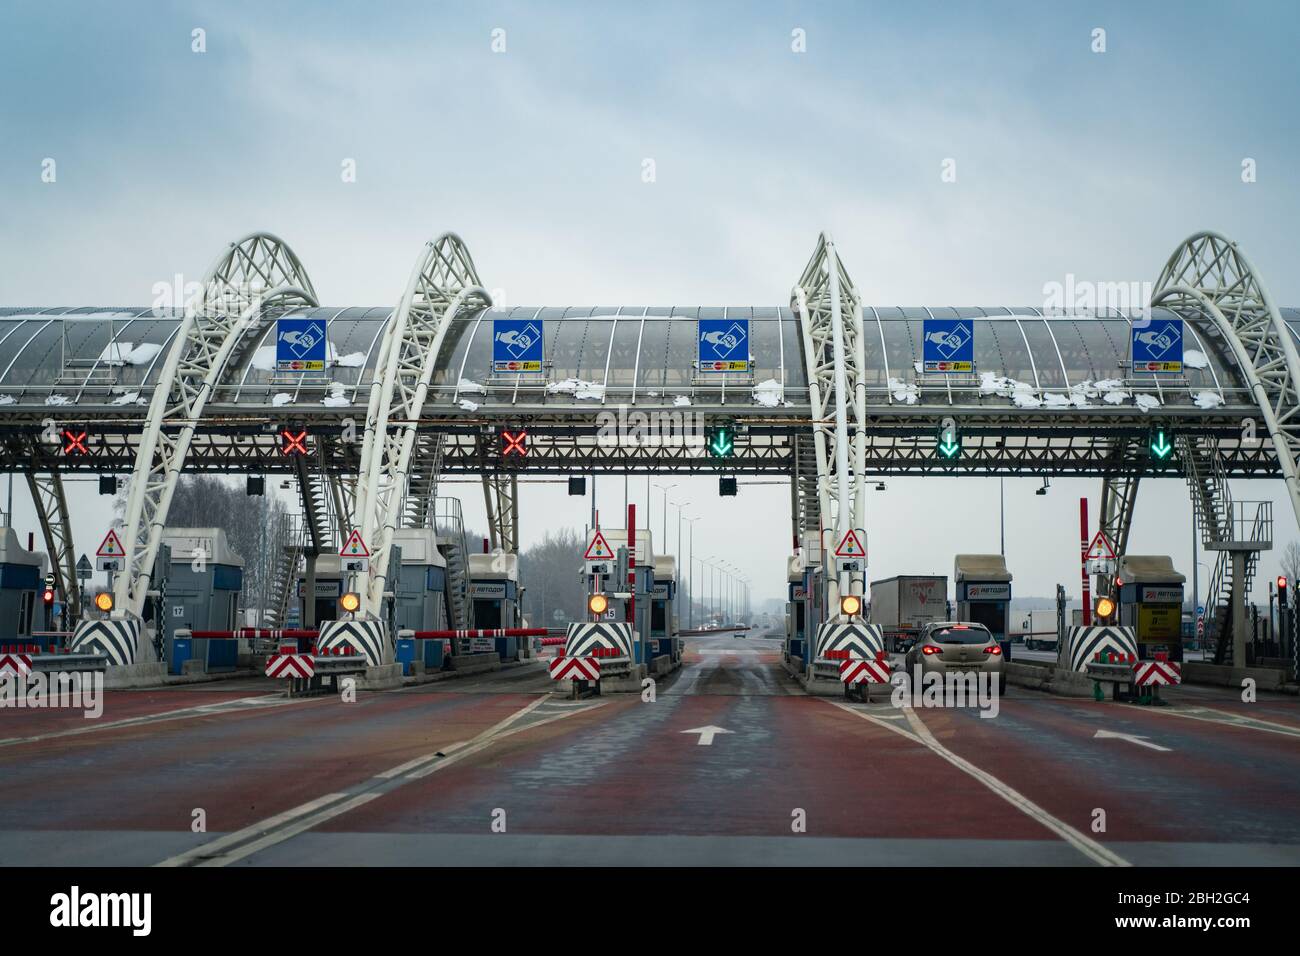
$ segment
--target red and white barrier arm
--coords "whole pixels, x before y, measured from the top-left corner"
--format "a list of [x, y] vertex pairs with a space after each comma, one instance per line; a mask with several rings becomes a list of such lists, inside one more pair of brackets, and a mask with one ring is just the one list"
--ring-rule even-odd
[[403, 632], [403, 636], [418, 639], [439, 639], [517, 637], [546, 637], [550, 631], [546, 628], [508, 628], [500, 629], [432, 630]]

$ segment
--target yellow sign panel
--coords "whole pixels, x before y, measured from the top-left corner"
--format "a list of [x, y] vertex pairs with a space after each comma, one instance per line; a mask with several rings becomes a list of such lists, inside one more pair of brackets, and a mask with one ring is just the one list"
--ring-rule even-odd
[[1139, 642], [1177, 642], [1181, 640], [1181, 606], [1177, 604], [1139, 604], [1138, 609], [1137, 631], [1136, 637]]

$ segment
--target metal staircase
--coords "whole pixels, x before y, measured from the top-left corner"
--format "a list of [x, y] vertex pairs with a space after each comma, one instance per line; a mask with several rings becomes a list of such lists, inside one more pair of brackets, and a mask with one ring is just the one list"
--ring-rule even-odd
[[295, 463], [302, 516], [302, 530], [306, 533], [302, 545], [307, 552], [315, 555], [327, 553], [341, 544], [335, 540], [335, 529], [340, 525], [334, 512], [335, 507], [332, 493], [325, 476], [325, 468], [310, 467], [305, 457], [298, 457]]
[[437, 532], [440, 550], [447, 561], [448, 603], [451, 620], [450, 626], [455, 629], [466, 629], [472, 626], [469, 592], [468, 549], [459, 499], [446, 497], [434, 498], [434, 526]]
[[[1233, 664], [1233, 623], [1236, 601], [1248, 602], [1261, 551], [1272, 548], [1272, 503], [1268, 501], [1234, 501], [1222, 463], [1212, 439], [1182, 436], [1178, 440], [1185, 467], [1196, 521], [1201, 531], [1201, 543], [1205, 550], [1219, 552], [1205, 599], [1206, 639], [1215, 641], [1215, 664]], [[1239, 566], [1242, 579], [1239, 583], [1234, 565]]]
[[412, 468], [403, 504], [403, 527], [431, 527], [431, 504], [436, 499], [437, 484], [443, 458], [443, 436], [439, 433], [420, 430], [416, 432], [415, 443], [411, 456]]
[[269, 594], [272, 601], [264, 626], [271, 628], [281, 628], [285, 626], [303, 552], [303, 544], [306, 536], [301, 525], [301, 518], [291, 515], [289, 538], [281, 547], [279, 559], [276, 564]]
[[816, 452], [813, 438], [810, 434], [797, 436], [794, 440], [795, 444], [794, 454], [796, 471], [796, 519], [800, 543], [807, 534], [819, 534], [821, 527], [821, 521]]

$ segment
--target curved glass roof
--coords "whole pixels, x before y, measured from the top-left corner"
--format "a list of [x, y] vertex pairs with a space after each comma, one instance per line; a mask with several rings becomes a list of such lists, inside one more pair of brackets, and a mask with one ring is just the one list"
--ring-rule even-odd
[[[683, 404], [765, 404], [750, 391], [763, 383], [780, 383], [787, 404], [808, 405], [806, 366], [796, 317], [787, 307], [625, 307], [491, 308], [457, 318], [449, 330], [427, 400], [435, 406], [470, 408], [482, 404], [589, 406], [603, 403]], [[867, 397], [870, 405], [951, 404], [1064, 406], [1084, 384], [1127, 379], [1126, 389], [1154, 395], [1162, 405], [1192, 405], [1199, 394], [1212, 391], [1228, 405], [1253, 404], [1226, 345], [1215, 330], [1191, 324], [1184, 338], [1189, 360], [1183, 376], [1130, 375], [1127, 370], [1130, 318], [1117, 312], [1099, 317], [1044, 313], [1033, 307], [910, 308], [864, 307]], [[0, 405], [131, 405], [147, 399], [180, 323], [174, 310], [86, 307], [38, 309], [0, 308]], [[274, 334], [270, 324], [244, 345], [215, 395], [216, 402], [256, 405], [364, 403], [390, 307], [320, 308], [295, 311], [293, 316], [319, 318], [328, 325], [330, 364], [324, 373], [278, 373], [274, 367]], [[922, 324], [927, 317], [971, 319], [975, 335], [975, 376], [948, 377], [920, 372]], [[695, 367], [698, 319], [749, 319], [752, 374], [700, 374]], [[492, 322], [496, 319], [538, 319], [544, 323], [544, 371], [539, 374], [492, 372]], [[1300, 344], [1300, 309], [1281, 309], [1293, 338]]]

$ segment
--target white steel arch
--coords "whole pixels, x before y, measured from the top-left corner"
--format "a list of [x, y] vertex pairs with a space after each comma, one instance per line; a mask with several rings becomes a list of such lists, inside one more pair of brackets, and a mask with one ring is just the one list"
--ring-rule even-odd
[[1178, 247], [1163, 268], [1152, 295], [1152, 306], [1168, 307], [1190, 321], [1200, 320], [1200, 332], [1221, 334], [1227, 348], [1231, 351], [1258, 405], [1278, 461], [1297, 520], [1300, 526], [1300, 356], [1290, 333], [1260, 277], [1237, 243], [1213, 231], [1195, 233]]
[[[799, 319], [809, 386], [817, 476], [819, 527], [802, 529], [818, 533], [830, 589], [829, 606], [837, 615], [840, 592], [862, 594], [864, 578], [857, 575], [844, 582], [831, 572], [830, 551], [848, 529], [865, 527], [864, 475], [866, 420], [865, 349], [861, 298], [841, 262], [830, 235], [820, 234], [814, 253], [792, 293], [791, 304]], [[856, 428], [852, 447], [849, 441], [850, 412]], [[835, 540], [829, 541], [825, 532], [830, 529]]]
[[317, 305], [316, 293], [299, 259], [282, 240], [268, 233], [254, 233], [229, 244], [205, 274], [198, 299], [186, 305], [184, 317], [155, 386], [140, 442], [126, 508], [124, 571], [115, 582], [115, 614], [139, 618], [147, 596], [154, 563], [171, 500], [195, 430], [209, 398], [249, 331], [259, 330], [288, 308]]
[[482, 286], [466, 245], [455, 233], [445, 233], [426, 243], [413, 269], [407, 287], [385, 331], [379, 352], [369, 398], [353, 521], [371, 551], [368, 584], [362, 595], [364, 613], [380, 616], [393, 532], [400, 524], [418, 426], [427, 393], [448, 327], [461, 310], [475, 311], [492, 305], [490, 296]]

